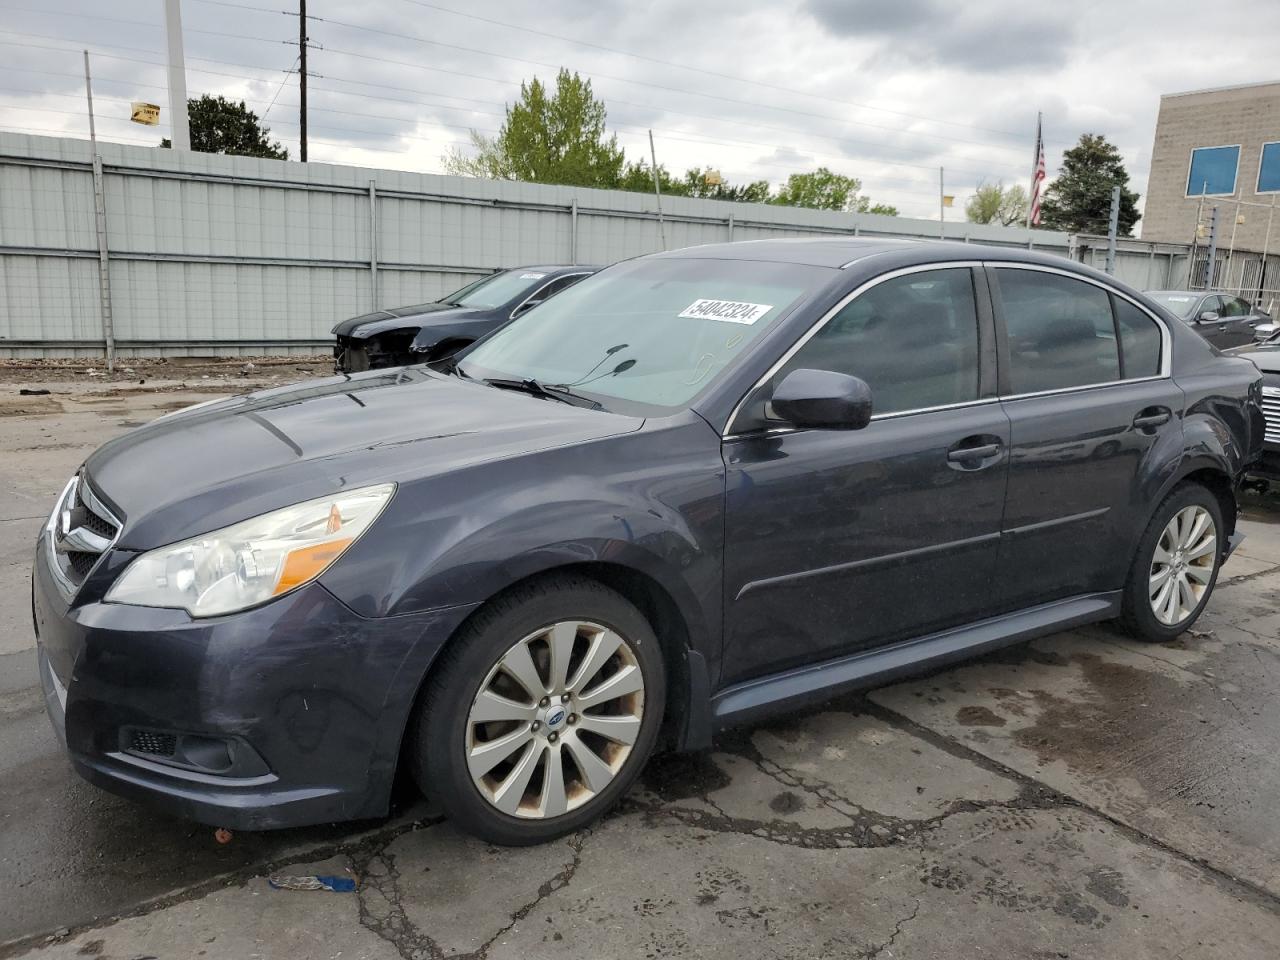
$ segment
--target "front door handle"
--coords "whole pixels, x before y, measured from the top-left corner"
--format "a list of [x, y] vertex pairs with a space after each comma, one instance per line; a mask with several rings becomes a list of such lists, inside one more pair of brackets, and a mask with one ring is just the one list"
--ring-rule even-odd
[[957, 442], [947, 451], [947, 460], [954, 470], [973, 471], [983, 469], [999, 461], [1003, 448], [1003, 444], [998, 436], [990, 435], [974, 435]]
[[1133, 425], [1135, 429], [1150, 431], [1169, 422], [1172, 416], [1172, 411], [1165, 407], [1149, 407], [1140, 412], [1133, 420]]

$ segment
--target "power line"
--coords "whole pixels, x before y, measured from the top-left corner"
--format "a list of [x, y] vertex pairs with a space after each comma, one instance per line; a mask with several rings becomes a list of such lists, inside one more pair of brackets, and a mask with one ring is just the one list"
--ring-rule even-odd
[[[720, 72], [654, 57], [521, 25], [468, 13], [421, 0], [407, 0], [416, 5], [472, 20], [482, 22], [657, 64], [788, 93], [916, 120], [1019, 137], [1023, 133], [929, 117], [832, 97], [768, 82]], [[221, 2], [226, 0], [196, 0], [204, 3]]]
[[[658, 84], [591, 71], [591, 76], [620, 82], [649, 87], [686, 96], [699, 96], [752, 107], [781, 111], [835, 123], [863, 126], [905, 135], [1005, 150], [1019, 149], [1007, 144], [994, 143], [915, 131], [905, 131], [900, 128], [767, 104]], [[416, 35], [402, 31], [390, 31], [331, 18], [317, 18], [323, 22], [342, 27], [409, 41], [558, 70], [560, 65], [446, 42]], [[344, 52], [329, 47], [329, 52]]]

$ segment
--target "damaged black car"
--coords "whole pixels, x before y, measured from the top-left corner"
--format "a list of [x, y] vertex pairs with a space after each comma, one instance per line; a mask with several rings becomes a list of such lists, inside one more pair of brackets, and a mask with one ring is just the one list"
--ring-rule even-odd
[[342, 321], [331, 330], [337, 337], [334, 345], [335, 373], [350, 373], [444, 359], [483, 336], [595, 272], [598, 266], [522, 266], [488, 275], [434, 302], [381, 310]]

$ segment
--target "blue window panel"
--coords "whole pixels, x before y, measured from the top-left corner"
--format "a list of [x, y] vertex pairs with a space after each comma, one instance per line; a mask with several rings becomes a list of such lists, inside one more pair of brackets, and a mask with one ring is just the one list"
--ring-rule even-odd
[[1273, 192], [1280, 191], [1280, 142], [1270, 142], [1263, 145], [1261, 155], [1257, 186], [1257, 192]]
[[1191, 163], [1187, 189], [1187, 196], [1214, 195], [1229, 195], [1234, 194], [1239, 157], [1239, 146], [1221, 146], [1215, 147], [1198, 148], [1192, 151]]

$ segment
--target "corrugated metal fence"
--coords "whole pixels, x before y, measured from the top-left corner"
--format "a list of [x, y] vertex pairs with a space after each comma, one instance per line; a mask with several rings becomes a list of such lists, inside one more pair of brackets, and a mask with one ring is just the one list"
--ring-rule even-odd
[[[328, 345], [328, 330], [336, 321], [380, 307], [428, 301], [498, 268], [537, 263], [609, 263], [662, 248], [653, 195], [171, 151], [101, 142], [109, 302], [105, 311], [99, 285], [100, 238], [96, 222], [92, 155], [88, 141], [0, 133], [0, 356], [101, 355], [105, 315], [110, 316], [119, 354], [219, 354], [309, 351]], [[662, 200], [667, 247], [782, 236], [849, 235], [937, 238], [938, 222], [673, 197]], [[1065, 234], [958, 223], [944, 225], [946, 238], [1076, 253], [1075, 239]], [[1119, 258], [1118, 274], [1138, 286], [1150, 286], [1157, 259], [1144, 248]], [[1161, 254], [1172, 277], [1176, 250]]]

